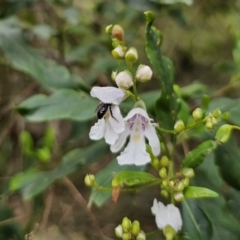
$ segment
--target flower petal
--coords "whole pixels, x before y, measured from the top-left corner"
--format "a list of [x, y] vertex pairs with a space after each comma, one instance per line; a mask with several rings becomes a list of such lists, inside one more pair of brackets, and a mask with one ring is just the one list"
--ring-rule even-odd
[[123, 146], [126, 141], [126, 139], [130, 132], [128, 127], [126, 123], [125, 128], [125, 129], [119, 136], [119, 137], [113, 145], [111, 145], [111, 148], [110, 148], [113, 153], [118, 152]]
[[113, 87], [93, 87], [90, 93], [92, 97], [97, 98], [102, 102], [105, 103], [112, 103], [116, 105], [119, 105], [122, 101], [125, 96], [125, 92], [121, 89]]
[[111, 125], [107, 119], [106, 121], [105, 136], [104, 135], [106, 143], [110, 145], [113, 145], [118, 138], [119, 135], [114, 131]]
[[127, 147], [125, 149], [121, 154], [121, 155], [117, 157], [117, 158], [119, 165], [133, 164], [138, 166], [147, 164], [151, 160], [149, 155], [146, 151], [146, 147], [144, 137], [142, 133], [141, 135], [135, 136], [136, 135], [131, 136], [130, 140]]
[[148, 139], [149, 143], [149, 144], [151, 147], [152, 151], [155, 156], [158, 156], [160, 153], [160, 142], [155, 129], [151, 123], [147, 124], [147, 125], [144, 133], [146, 138]]
[[148, 119], [149, 119], [147, 112], [143, 109], [141, 108], [133, 108], [124, 119], [126, 122], [129, 118], [130, 120], [135, 114], [139, 114]]
[[108, 120], [111, 125], [113, 129], [116, 133], [120, 133], [124, 131], [125, 127], [124, 121], [119, 108], [118, 106], [112, 106], [111, 109], [112, 112], [108, 119]]
[[167, 206], [168, 220], [169, 224], [177, 231], [180, 231], [182, 227], [182, 220], [181, 215], [179, 209], [172, 204], [168, 204]]
[[97, 123], [95, 123], [95, 125], [91, 127], [89, 135], [90, 139], [94, 140], [98, 140], [104, 137], [106, 124], [105, 125], [105, 120], [103, 119], [99, 119]]

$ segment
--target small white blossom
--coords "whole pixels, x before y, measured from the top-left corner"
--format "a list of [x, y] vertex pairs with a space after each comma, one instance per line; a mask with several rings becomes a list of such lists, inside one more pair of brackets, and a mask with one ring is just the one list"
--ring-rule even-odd
[[146, 152], [145, 136], [147, 138], [150, 146], [151, 146], [153, 154], [156, 156], [160, 154], [160, 143], [154, 127], [151, 122], [151, 120], [148, 116], [146, 111], [141, 108], [133, 108], [128, 114], [124, 120], [125, 122], [125, 129], [120, 135], [115, 144], [111, 146], [111, 151], [116, 152], [120, 150], [123, 146], [126, 141], [126, 139], [130, 134], [130, 139], [128, 144], [124, 151], [117, 157], [118, 163], [121, 165], [129, 164], [140, 165], [144, 165], [151, 161], [150, 155]]
[[129, 63], [133, 63], [137, 61], [138, 57], [138, 53], [136, 48], [132, 47], [126, 52], [125, 57], [125, 58]]
[[146, 65], [140, 65], [137, 70], [136, 75], [136, 79], [142, 82], [145, 82], [150, 80], [152, 76], [153, 73], [150, 67]]
[[151, 209], [153, 215], [155, 215], [155, 218], [157, 226], [159, 229], [163, 229], [168, 225], [175, 229], [176, 232], [180, 231], [182, 227], [182, 218], [179, 209], [172, 204], [168, 204], [166, 207], [163, 203], [159, 202], [158, 203], [156, 199], [154, 199], [152, 208]]
[[133, 80], [131, 74], [127, 71], [122, 71], [118, 73], [115, 78], [115, 81], [118, 87], [126, 89], [130, 88], [133, 84]]
[[102, 106], [104, 107], [104, 104], [107, 104], [107, 110], [101, 117], [95, 125], [91, 127], [89, 135], [91, 140], [98, 140], [102, 138], [105, 138], [106, 143], [110, 144], [111, 145], [115, 143], [119, 136], [119, 133], [123, 132], [125, 127], [123, 118], [121, 114], [120, 110], [118, 106], [124, 98], [126, 93], [122, 90], [114, 87], [93, 87], [90, 93], [92, 97], [97, 98], [101, 101]]

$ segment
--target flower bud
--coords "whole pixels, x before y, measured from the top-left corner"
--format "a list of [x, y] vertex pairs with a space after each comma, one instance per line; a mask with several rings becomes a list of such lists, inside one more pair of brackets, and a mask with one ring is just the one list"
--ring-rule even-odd
[[170, 197], [169, 196], [169, 194], [167, 190], [161, 190], [161, 195], [166, 198]]
[[183, 168], [182, 170], [182, 174], [186, 177], [191, 178], [194, 176], [194, 170], [191, 168]]
[[161, 186], [162, 184], [162, 188], [164, 188], [168, 187], [168, 181], [164, 180], [163, 179]]
[[124, 234], [123, 232], [122, 240], [130, 240], [131, 238], [131, 234], [127, 232], [125, 232]]
[[184, 178], [183, 180], [181, 180], [184, 186], [184, 188], [188, 186], [189, 184], [189, 178], [188, 177]]
[[146, 236], [144, 231], [142, 231], [137, 235], [136, 240], [146, 240]]
[[112, 31], [113, 25], [109, 25], [105, 28], [105, 32], [109, 35], [112, 35]]
[[175, 188], [175, 190], [179, 192], [183, 191], [184, 187], [184, 185], [182, 181], [178, 182], [178, 183]]
[[226, 120], [228, 120], [230, 115], [229, 112], [224, 112], [221, 117], [221, 119]]
[[85, 185], [90, 187], [93, 186], [94, 186], [95, 182], [95, 176], [92, 174], [87, 174], [84, 179], [84, 181]]
[[218, 118], [221, 114], [221, 110], [217, 108], [218, 109], [215, 109], [212, 113], [213, 117]]
[[174, 198], [177, 202], [181, 202], [184, 198], [184, 196], [182, 192], [178, 192], [174, 194]]
[[194, 120], [197, 121], [201, 119], [203, 115], [202, 109], [201, 108], [197, 108], [193, 111], [192, 115]]
[[116, 83], [119, 88], [123, 88], [126, 89], [130, 88], [133, 84], [133, 80], [131, 75], [128, 71], [124, 70], [126, 71], [119, 72], [116, 77], [115, 80]]
[[137, 61], [138, 57], [138, 53], [136, 49], [137, 48], [132, 47], [126, 52], [125, 57], [126, 61], [130, 63], [133, 63]]
[[206, 122], [206, 128], [209, 130], [213, 130], [214, 126], [211, 120], [211, 118], [208, 118]]
[[151, 11], [146, 11], [145, 13], [144, 11], [146, 22], [148, 23], [152, 22], [155, 18], [155, 16], [153, 12]]
[[111, 76], [111, 77], [114, 82], [117, 75], [117, 72], [116, 71], [112, 71]]
[[166, 225], [163, 230], [163, 233], [166, 238], [166, 240], [173, 240], [176, 235], [176, 231], [175, 230], [172, 226], [168, 225]]
[[121, 225], [118, 225], [115, 229], [115, 234], [117, 237], [122, 238], [123, 234], [123, 229]]
[[161, 159], [160, 160], [160, 165], [163, 167], [168, 167], [169, 163], [169, 161], [168, 157], [164, 155], [164, 157], [163, 155]]
[[156, 156], [155, 158], [151, 159], [151, 165], [157, 170], [159, 170], [159, 160]]
[[211, 120], [214, 127], [215, 126], [218, 124], [218, 120], [214, 117], [213, 116]]
[[226, 143], [229, 139], [230, 138], [233, 127], [233, 126], [229, 124], [225, 124], [220, 127], [219, 128], [217, 131], [215, 138], [218, 142], [222, 143]]
[[137, 236], [139, 233], [141, 229], [140, 230], [140, 225], [139, 221], [135, 220], [134, 220], [132, 224], [132, 226], [131, 233], [135, 236]]
[[150, 67], [146, 65], [139, 65], [139, 66], [136, 73], [136, 79], [141, 82], [145, 82], [150, 80], [152, 76], [153, 73]]
[[122, 221], [122, 226], [124, 230], [129, 230], [131, 227], [131, 221], [126, 217], [124, 217]]
[[116, 59], [123, 59], [125, 54], [124, 48], [120, 45], [119, 45], [113, 49], [111, 53], [112, 53], [112, 56]]
[[182, 120], [177, 120], [177, 121], [174, 126], [174, 129], [176, 133], [178, 133], [182, 132], [185, 128], [185, 126]]
[[169, 184], [170, 187], [173, 188], [175, 187], [175, 182], [174, 181], [170, 181]]
[[112, 29], [112, 38], [117, 38], [118, 40], [123, 42], [124, 40], [124, 32], [123, 28], [119, 25], [114, 25]]
[[164, 179], [165, 178], [167, 177], [167, 172], [166, 168], [162, 167], [159, 171], [159, 176]]

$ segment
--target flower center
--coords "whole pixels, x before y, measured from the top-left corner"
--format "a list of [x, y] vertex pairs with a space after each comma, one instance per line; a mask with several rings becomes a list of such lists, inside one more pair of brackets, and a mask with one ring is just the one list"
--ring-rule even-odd
[[144, 130], [145, 132], [146, 126], [149, 122], [148, 119], [143, 116], [139, 114], [136, 114], [131, 118], [126, 121], [128, 122], [130, 131], [139, 132], [141, 128], [143, 132]]

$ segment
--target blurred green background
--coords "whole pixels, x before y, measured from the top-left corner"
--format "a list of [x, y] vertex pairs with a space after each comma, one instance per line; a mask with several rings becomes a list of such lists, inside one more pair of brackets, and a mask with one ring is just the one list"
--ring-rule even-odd
[[[172, 60], [175, 68], [175, 83], [181, 87], [182, 96], [191, 110], [200, 105], [203, 94], [209, 94], [213, 100], [219, 97], [229, 97], [221, 102], [215, 101], [214, 106], [218, 108], [218, 102], [222, 107], [231, 98], [235, 98], [237, 102], [231, 102], [231, 106], [236, 106], [233, 123], [240, 124], [238, 117], [240, 64], [240, 0], [192, 0], [167, 0], [47, 0], [0, 0], [0, 197], [0, 240], [25, 239], [31, 240], [50, 239], [66, 240], [114, 238], [114, 229], [124, 216], [129, 216], [140, 221], [147, 232], [156, 229], [154, 219], [150, 212], [153, 198], [159, 196], [159, 188], [152, 188], [135, 195], [122, 195], [117, 203], [105, 201], [109, 194], [100, 197], [92, 194], [89, 202], [90, 190], [83, 183], [84, 176], [88, 173], [96, 174], [107, 165], [107, 169], [102, 175], [109, 174], [109, 180], [113, 169], [117, 168], [116, 161], [109, 165], [114, 156], [103, 142], [92, 143], [88, 136], [89, 129], [96, 119], [94, 111], [98, 103], [87, 95], [93, 85], [104, 86], [114, 85], [110, 75], [118, 66], [111, 56], [111, 39], [105, 32], [105, 26], [112, 24], [119, 24], [125, 29], [125, 39], [128, 46], [133, 46], [138, 49], [140, 62], [150, 65], [145, 53], [145, 21], [143, 11], [152, 10], [156, 17], [154, 24], [163, 33], [162, 53]], [[201, 239], [240, 239], [239, 226], [239, 217], [240, 195], [238, 190], [240, 186], [239, 165], [219, 161], [220, 170], [213, 169], [217, 188], [224, 195], [218, 208], [224, 211], [221, 223], [215, 223], [210, 227], [205, 221], [202, 226], [206, 233]], [[158, 81], [154, 75], [152, 81], [139, 87], [150, 109], [157, 97]], [[229, 154], [237, 152], [232, 160], [239, 161], [238, 146], [234, 140], [226, 149], [234, 148]], [[197, 182], [206, 177], [208, 166], [203, 166], [204, 172], [200, 168]], [[207, 214], [198, 208], [198, 217]], [[122, 109], [125, 114], [129, 108], [126, 103]], [[210, 208], [205, 211], [209, 214], [217, 213]], [[182, 150], [176, 158], [180, 161], [183, 154]], [[183, 234], [182, 239], [193, 239]], [[228, 177], [235, 170], [234, 177]], [[222, 155], [221, 148], [217, 154]], [[164, 239], [160, 237], [151, 239]], [[224, 229], [220, 234], [219, 229]], [[224, 171], [229, 168], [233, 170]]]

